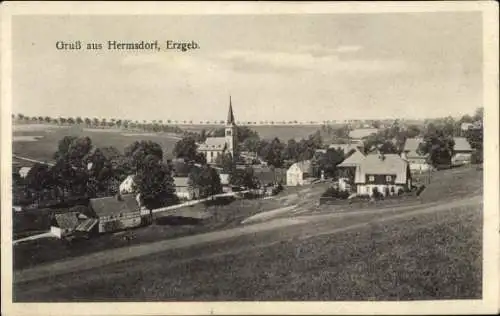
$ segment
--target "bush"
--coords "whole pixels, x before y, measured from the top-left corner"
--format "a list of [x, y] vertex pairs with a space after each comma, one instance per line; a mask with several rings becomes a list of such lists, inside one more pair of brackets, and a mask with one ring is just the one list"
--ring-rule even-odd
[[383, 195], [380, 191], [379, 193], [378, 187], [374, 187], [372, 190], [372, 195], [374, 199], [382, 199], [383, 197]]
[[384, 189], [385, 193], [386, 198], [387, 197], [390, 196], [390, 192], [389, 187], [385, 187], [385, 191]]
[[399, 196], [403, 195], [405, 191], [403, 190], [405, 189], [399, 188], [398, 191], [398, 196]]
[[341, 199], [347, 199], [349, 196], [350, 195], [348, 191], [342, 190], [332, 187], [329, 187], [322, 195], [322, 197], [336, 198]]
[[393, 195], [397, 192], [395, 192], [395, 188], [393, 187], [391, 187], [390, 191], [391, 195]]
[[424, 191], [426, 187], [425, 185], [421, 185], [417, 190], [416, 195], [419, 196], [420, 196], [420, 194]]

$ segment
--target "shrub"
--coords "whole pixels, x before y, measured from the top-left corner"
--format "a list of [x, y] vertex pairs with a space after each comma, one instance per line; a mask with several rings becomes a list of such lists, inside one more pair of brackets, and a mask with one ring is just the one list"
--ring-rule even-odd
[[382, 199], [383, 197], [382, 193], [379, 192], [378, 187], [374, 187], [372, 190], [372, 195], [374, 199]]
[[416, 195], [419, 196], [420, 196], [420, 194], [424, 191], [426, 187], [425, 185], [421, 185], [417, 190]]
[[393, 187], [391, 187], [390, 191], [391, 195], [393, 195], [397, 192], [395, 192], [395, 188]]
[[384, 192], [385, 190], [385, 195], [386, 197], [390, 195], [390, 192], [389, 187], [385, 187]]
[[322, 195], [322, 197], [331, 197], [341, 199], [347, 199], [349, 196], [350, 195], [348, 191], [344, 190], [340, 190], [336, 188], [332, 187], [329, 187]]
[[404, 190], [401, 188], [399, 188], [398, 191], [398, 196], [400, 196], [404, 194]]

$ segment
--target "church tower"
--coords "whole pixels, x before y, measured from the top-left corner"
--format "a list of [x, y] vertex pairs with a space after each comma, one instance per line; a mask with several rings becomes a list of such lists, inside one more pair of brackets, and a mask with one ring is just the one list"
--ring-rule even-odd
[[225, 140], [227, 147], [227, 151], [231, 154], [234, 159], [235, 155], [235, 152], [237, 148], [237, 128], [235, 122], [232, 106], [231, 96], [230, 95], [229, 104], [229, 109], [226, 123], [225, 132]]

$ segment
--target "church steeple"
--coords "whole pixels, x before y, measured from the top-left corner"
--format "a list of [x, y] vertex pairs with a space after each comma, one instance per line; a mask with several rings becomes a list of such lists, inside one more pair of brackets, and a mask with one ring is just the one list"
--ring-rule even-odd
[[227, 125], [231, 125], [235, 124], [234, 120], [234, 116], [232, 106], [232, 102], [231, 97], [230, 95], [229, 104], [229, 109], [227, 119]]

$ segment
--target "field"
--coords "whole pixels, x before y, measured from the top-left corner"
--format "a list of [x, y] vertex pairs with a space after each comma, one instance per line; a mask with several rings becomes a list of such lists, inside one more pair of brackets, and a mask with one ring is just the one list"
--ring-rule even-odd
[[[53, 161], [53, 155], [57, 148], [59, 140], [68, 135], [73, 136], [90, 137], [94, 145], [99, 147], [112, 146], [123, 152], [124, 148], [135, 141], [146, 140], [150, 140], [158, 143], [163, 147], [165, 158], [170, 158], [172, 154], [172, 150], [179, 137], [164, 133], [158, 133], [136, 132], [113, 129], [88, 129], [77, 126], [70, 127], [62, 126], [38, 124], [24, 124], [22, 125], [14, 125], [13, 132], [13, 154], [19, 156], [47, 162]], [[261, 126], [250, 126], [252, 129], [257, 131], [262, 138], [270, 139], [276, 137], [285, 142], [292, 138], [299, 139], [304, 138], [317, 131], [320, 127], [316, 125], [277, 126], [263, 125]], [[199, 132], [203, 129], [210, 130], [222, 127], [213, 125], [184, 125], [180, 127], [187, 131], [194, 131]]]
[[[15, 301], [77, 301], [246, 300], [394, 300], [481, 298], [482, 228], [482, 172], [471, 167], [437, 172], [423, 197], [407, 205], [382, 207], [375, 205], [359, 211], [353, 208], [344, 212], [331, 206], [316, 206], [315, 202], [324, 187], [294, 188], [272, 200], [238, 201], [218, 208], [204, 230], [203, 226], [191, 225], [186, 237], [173, 233], [179, 228], [163, 229], [157, 224], [149, 234], [145, 228], [141, 234], [157, 237], [157, 241], [96, 252], [89, 255], [67, 259], [16, 272]], [[288, 205], [298, 208], [250, 225], [240, 225], [243, 218], [257, 214], [274, 214], [277, 208]]]
[[[272, 139], [278, 137], [282, 142], [286, 142], [290, 139], [294, 139], [299, 140], [305, 138], [319, 130], [322, 127], [319, 125], [248, 125], [249, 128], [259, 133], [260, 137], [263, 139]], [[222, 125], [217, 126], [215, 125], [186, 125], [180, 127], [186, 130], [200, 132], [203, 128], [207, 131], [214, 130], [223, 127]]]
[[[42, 125], [21, 126], [13, 131], [13, 154], [19, 156], [47, 162], [53, 161], [53, 156], [57, 149], [58, 143], [64, 136], [69, 136], [90, 137], [94, 145], [100, 147], [112, 146], [123, 152], [125, 147], [136, 141], [145, 140], [150, 140], [159, 143], [162, 147], [166, 157], [170, 157], [173, 148], [178, 139], [169, 135], [164, 134], [142, 133], [135, 133], [116, 130], [111, 130], [87, 129], [76, 127], [62, 127]], [[17, 136], [37, 136], [40, 138], [35, 141], [16, 141]]]

